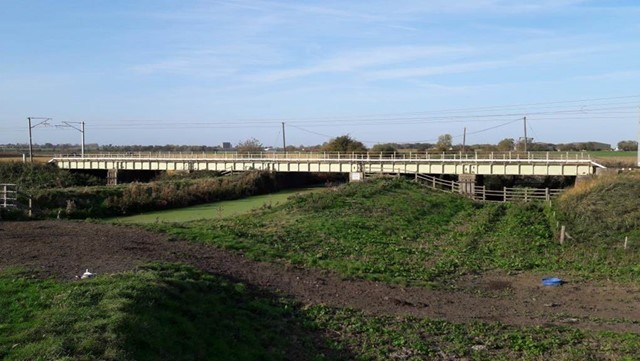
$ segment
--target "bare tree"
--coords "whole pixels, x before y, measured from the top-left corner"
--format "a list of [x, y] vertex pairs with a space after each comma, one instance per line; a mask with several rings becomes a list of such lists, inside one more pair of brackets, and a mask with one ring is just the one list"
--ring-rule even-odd
[[264, 147], [261, 142], [254, 138], [251, 138], [244, 141], [239, 142], [236, 147], [237, 152], [245, 154], [255, 153], [259, 153], [263, 151]]

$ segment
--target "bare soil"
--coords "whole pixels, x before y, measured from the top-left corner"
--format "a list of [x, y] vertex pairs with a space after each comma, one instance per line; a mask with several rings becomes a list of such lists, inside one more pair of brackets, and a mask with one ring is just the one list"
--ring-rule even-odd
[[289, 296], [303, 304], [320, 304], [358, 309], [370, 314], [398, 316], [403, 315], [446, 320], [452, 322], [495, 321], [516, 325], [562, 325], [586, 329], [640, 332], [640, 288], [634, 285], [624, 285], [606, 281], [568, 283], [555, 287], [543, 286], [540, 279], [545, 275], [528, 273], [513, 275], [494, 273], [466, 277], [459, 282], [460, 291], [450, 291], [405, 287], [361, 280], [346, 280], [332, 272], [251, 261], [239, 253], [210, 246], [172, 239], [168, 236], [130, 227], [63, 221], [36, 221], [32, 222], [0, 222], [0, 269], [15, 266], [32, 271], [40, 276], [69, 280], [73, 280], [87, 269], [100, 275], [130, 270], [149, 261], [181, 262], [191, 264], [203, 270], [260, 288]]

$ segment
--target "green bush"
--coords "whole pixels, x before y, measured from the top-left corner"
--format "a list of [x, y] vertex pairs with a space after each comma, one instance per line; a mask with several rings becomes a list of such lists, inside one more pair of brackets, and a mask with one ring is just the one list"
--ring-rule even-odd
[[29, 192], [34, 189], [82, 186], [95, 186], [104, 183], [95, 177], [81, 173], [74, 173], [64, 170], [62, 170], [51, 164], [28, 163], [16, 162], [0, 162], [0, 183], [11, 183], [19, 185], [23, 191]]

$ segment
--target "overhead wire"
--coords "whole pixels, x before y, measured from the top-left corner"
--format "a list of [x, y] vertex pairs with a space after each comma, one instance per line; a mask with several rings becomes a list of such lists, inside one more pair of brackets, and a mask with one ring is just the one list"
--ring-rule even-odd
[[[272, 129], [276, 126], [280, 129], [281, 122], [285, 120], [288, 127], [326, 138], [333, 136], [310, 130], [309, 128], [323, 128], [330, 127], [351, 128], [410, 125], [496, 123], [501, 124], [466, 133], [469, 135], [476, 134], [502, 127], [517, 121], [511, 118], [526, 114], [531, 121], [609, 121], [613, 119], [619, 119], [636, 114], [640, 95], [625, 96], [594, 98], [565, 101], [530, 103], [480, 107], [456, 108], [431, 111], [342, 116], [283, 118], [257, 118], [201, 121], [197, 122], [174, 119], [108, 119], [91, 123], [90, 130], [134, 130], [157, 131], [176, 129]], [[4, 132], [23, 132], [22, 126], [0, 128]], [[530, 121], [529, 129], [535, 134]]]

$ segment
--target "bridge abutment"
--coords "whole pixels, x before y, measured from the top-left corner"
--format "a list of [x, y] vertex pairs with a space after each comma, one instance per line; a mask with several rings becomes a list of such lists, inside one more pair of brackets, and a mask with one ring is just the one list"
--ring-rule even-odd
[[108, 169], [107, 172], [107, 185], [117, 185], [118, 183], [118, 169]]
[[364, 179], [364, 172], [350, 172], [349, 175], [349, 182], [356, 182], [363, 181]]
[[472, 195], [475, 194], [475, 187], [483, 184], [482, 183], [483, 179], [481, 175], [471, 174], [459, 174], [458, 177], [458, 181], [460, 186], [459, 191], [460, 194], [468, 194]]

